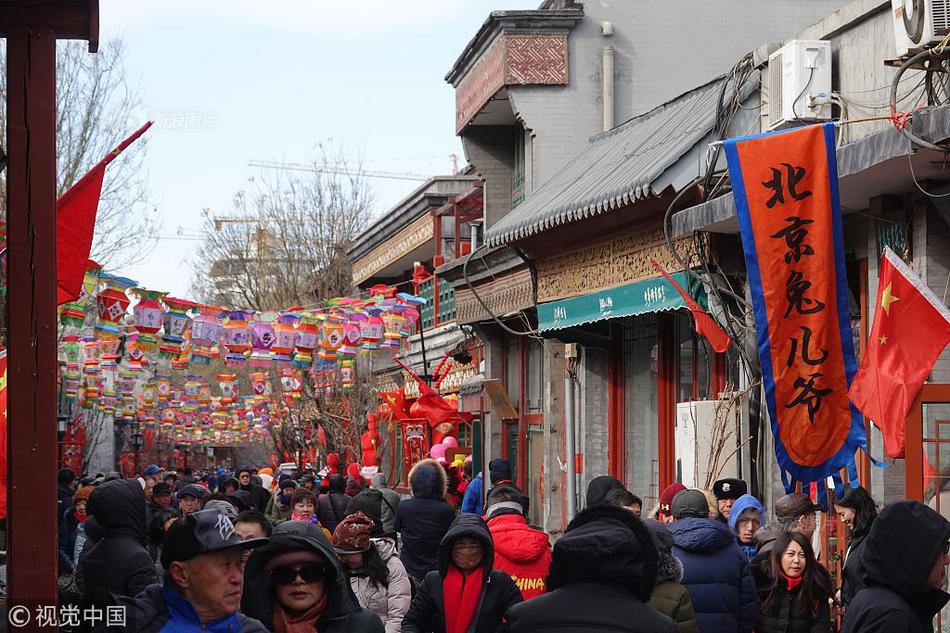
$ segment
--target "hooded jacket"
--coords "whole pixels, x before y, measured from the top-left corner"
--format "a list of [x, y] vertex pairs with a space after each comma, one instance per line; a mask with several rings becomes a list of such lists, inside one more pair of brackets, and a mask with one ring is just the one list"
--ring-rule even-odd
[[471, 480], [465, 490], [463, 497], [460, 511], [464, 513], [469, 513], [481, 516], [483, 513], [483, 474], [480, 472]]
[[203, 624], [192, 606], [182, 595], [171, 589], [156, 584], [151, 586], [134, 598], [122, 597], [115, 602], [126, 610], [126, 627], [105, 626], [105, 622], [93, 630], [108, 633], [120, 630], [138, 633], [159, 633], [183, 631], [204, 631], [208, 633], [267, 633], [261, 623], [240, 613], [234, 613], [224, 618]]
[[416, 579], [423, 579], [428, 572], [437, 569], [439, 545], [454, 520], [455, 514], [451, 506], [443, 500], [447, 486], [447, 479], [443, 468], [434, 460], [427, 459], [419, 462], [410, 470], [409, 479], [412, 497], [401, 502], [397, 509], [394, 525], [395, 530], [402, 536], [402, 547], [400, 555], [408, 573]]
[[515, 606], [509, 612], [509, 627], [512, 633], [541, 633], [555, 630], [576, 633], [619, 631], [637, 633], [676, 633], [673, 620], [646, 605], [655, 582], [657, 571], [657, 552], [649, 533], [639, 519], [625, 509], [606, 506], [594, 506], [584, 510], [572, 520], [565, 533], [554, 545], [547, 592], [541, 596]]
[[623, 484], [617, 479], [611, 476], [604, 475], [596, 477], [589, 482], [586, 494], [586, 503], [585, 508], [588, 508], [599, 505], [603, 505], [607, 494], [613, 490], [617, 490], [624, 489]]
[[461, 514], [438, 545], [438, 571], [429, 571], [414, 598], [402, 624], [402, 633], [443, 633], [445, 629], [443, 582], [451, 562], [451, 554], [454, 541], [464, 537], [476, 539], [482, 544], [483, 550], [482, 568], [484, 572], [484, 583], [478, 605], [469, 628], [469, 633], [495, 633], [499, 629], [508, 610], [524, 599], [508, 573], [493, 569], [494, 552], [491, 534], [481, 517], [469, 514]]
[[672, 552], [681, 562], [684, 570], [682, 583], [690, 594], [700, 631], [714, 631], [718, 633], [748, 633], [752, 631], [758, 616], [757, 597], [748, 558], [738, 547], [734, 535], [725, 524], [713, 520], [697, 518], [686, 518], [674, 522], [668, 526], [674, 541]]
[[381, 517], [383, 525], [383, 532], [388, 536], [394, 536], [396, 532], [395, 527], [395, 519], [396, 511], [402, 499], [396, 491], [389, 487], [386, 481], [386, 476], [382, 473], [378, 473], [372, 476], [372, 487], [380, 491], [383, 496], [381, 507]]
[[658, 554], [656, 583], [649, 600], [648, 605], [671, 618], [676, 624], [679, 633], [699, 633], [698, 623], [689, 593], [681, 583], [683, 572], [682, 563], [672, 554], [673, 538], [665, 524], [653, 519], [644, 519], [643, 522], [649, 531]]
[[[728, 522], [728, 526], [736, 536], [738, 541], [738, 522], [743, 512], [750, 510], [756, 511], [759, 516], [760, 528], [766, 525], [766, 515], [764, 507], [757, 498], [749, 494], [745, 494], [738, 498], [733, 504]], [[750, 560], [754, 558], [758, 550], [753, 536], [753, 544], [746, 545], [739, 542], [740, 548], [749, 556]]]
[[865, 542], [862, 560], [865, 568], [865, 587], [854, 596], [845, 615], [842, 633], [872, 633], [898, 631], [912, 633], [933, 632], [932, 619], [950, 599], [945, 591], [928, 587], [928, 578], [938, 556], [943, 556], [943, 547], [950, 537], [950, 522], [932, 509], [916, 501], [897, 501], [885, 507], [874, 522]]
[[386, 536], [383, 529], [381, 514], [381, 507], [383, 504], [382, 492], [371, 488], [366, 488], [348, 500], [344, 515], [348, 516], [357, 512], [362, 512], [373, 521], [373, 526], [371, 534], [371, 538], [381, 538]]
[[346, 483], [342, 475], [331, 475], [329, 479], [329, 492], [325, 495], [320, 495], [317, 502], [317, 514], [320, 524], [332, 534], [338, 524], [345, 516], [346, 508], [350, 498], [344, 494]]
[[88, 504], [88, 509], [104, 532], [102, 539], [86, 554], [81, 557], [80, 563], [83, 580], [83, 600], [99, 604], [104, 601], [107, 593], [128, 596], [135, 596], [151, 584], [159, 582], [151, 557], [147, 550], [146, 503], [143, 489], [135, 479], [121, 479], [103, 483], [91, 494]]
[[361, 606], [375, 612], [384, 623], [386, 633], [400, 633], [403, 619], [409, 609], [411, 601], [411, 583], [403, 565], [395, 551], [395, 546], [390, 539], [371, 539], [371, 547], [375, 548], [381, 559], [386, 563], [388, 571], [388, 584], [384, 586], [375, 586], [368, 576], [350, 572], [349, 577], [351, 587]]
[[350, 587], [349, 580], [336, 553], [320, 527], [301, 521], [287, 521], [274, 528], [269, 544], [253, 550], [245, 569], [245, 583], [242, 597], [241, 612], [250, 617], [261, 621], [268, 630], [273, 630], [273, 590], [264, 568], [267, 562], [275, 556], [292, 551], [310, 551], [319, 555], [323, 560], [327, 574], [324, 584], [329, 596], [326, 608], [316, 623], [316, 629], [322, 633], [384, 633], [384, 628], [378, 616], [366, 609], [361, 608]]
[[525, 516], [514, 512], [495, 515], [486, 522], [494, 544], [494, 568], [509, 573], [525, 600], [534, 598], [545, 592], [545, 581], [550, 567], [552, 551], [547, 534], [528, 526]]

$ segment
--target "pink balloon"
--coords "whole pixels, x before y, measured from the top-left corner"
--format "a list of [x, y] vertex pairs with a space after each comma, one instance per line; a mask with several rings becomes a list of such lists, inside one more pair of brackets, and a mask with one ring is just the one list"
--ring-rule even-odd
[[442, 439], [442, 444], [450, 448], [454, 448], [458, 447], [458, 443], [457, 439], [453, 436], [447, 436]]
[[441, 458], [444, 459], [447, 447], [443, 444], [436, 444], [431, 447], [430, 452], [430, 457], [437, 460]]

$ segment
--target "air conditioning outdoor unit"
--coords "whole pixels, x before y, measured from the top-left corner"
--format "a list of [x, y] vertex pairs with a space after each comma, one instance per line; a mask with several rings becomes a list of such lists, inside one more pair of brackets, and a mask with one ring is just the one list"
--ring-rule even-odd
[[891, 0], [895, 39], [897, 57], [904, 57], [937, 44], [950, 32], [950, 0]]
[[[674, 433], [674, 450], [677, 466], [677, 474], [679, 481], [689, 488], [696, 487], [705, 488], [711, 473], [712, 480], [736, 476], [738, 433], [737, 425], [742, 408], [724, 406], [720, 400], [704, 400], [677, 403]], [[716, 467], [716, 472], [710, 473], [711, 467]]]
[[822, 40], [792, 40], [769, 56], [768, 105], [768, 130], [774, 130], [800, 124], [831, 120], [831, 105], [827, 98], [819, 104], [813, 97], [830, 95], [832, 88], [831, 42]]

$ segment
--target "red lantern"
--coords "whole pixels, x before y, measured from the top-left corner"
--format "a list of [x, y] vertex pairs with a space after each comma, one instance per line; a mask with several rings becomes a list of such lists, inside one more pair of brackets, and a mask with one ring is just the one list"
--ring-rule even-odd
[[95, 329], [98, 335], [104, 338], [117, 338], [120, 332], [120, 323], [130, 303], [129, 299], [125, 292], [129, 288], [134, 286], [136, 282], [130, 279], [104, 274], [100, 274], [99, 279], [106, 286], [99, 292], [96, 298], [98, 318]]
[[228, 318], [223, 329], [223, 342], [227, 351], [225, 362], [229, 365], [242, 365], [252, 350], [252, 331], [248, 322], [248, 317], [254, 313], [246, 311], [236, 310], [228, 313]]

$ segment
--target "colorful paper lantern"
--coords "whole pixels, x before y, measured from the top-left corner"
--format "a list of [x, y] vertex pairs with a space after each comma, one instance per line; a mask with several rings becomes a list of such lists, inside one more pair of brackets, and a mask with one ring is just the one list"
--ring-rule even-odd
[[133, 307], [133, 313], [132, 322], [139, 335], [138, 340], [138, 346], [144, 352], [152, 352], [158, 348], [158, 339], [157, 334], [162, 327], [165, 309], [160, 301], [168, 294], [166, 293], [139, 288], [130, 291], [140, 299]]
[[271, 322], [261, 317], [257, 317], [251, 326], [252, 334], [252, 350], [250, 358], [250, 365], [257, 368], [268, 367], [273, 364], [272, 355], [272, 348], [276, 341], [276, 335], [275, 330]]
[[197, 308], [197, 304], [190, 301], [169, 297], [165, 297], [164, 302], [167, 309], [163, 317], [163, 331], [159, 350], [162, 357], [168, 359], [180, 355], [185, 341], [185, 335], [191, 325], [192, 319], [189, 315], [189, 311]]
[[97, 295], [96, 300], [98, 318], [95, 328], [96, 333], [101, 337], [118, 337], [120, 330], [120, 323], [131, 301], [125, 291], [137, 284], [131, 279], [104, 274], [99, 274], [99, 280], [104, 286]]
[[240, 365], [244, 363], [252, 350], [252, 332], [248, 320], [253, 313], [248, 311], [240, 310], [233, 310], [227, 314], [227, 319], [224, 325], [222, 336], [223, 344], [226, 350], [225, 363], [229, 365]]
[[219, 386], [221, 391], [221, 399], [222, 403], [227, 404], [233, 403], [237, 397], [237, 376], [234, 374], [218, 374], [217, 378], [219, 382]]
[[384, 325], [384, 342], [381, 344], [388, 347], [398, 347], [402, 338], [401, 330], [405, 322], [404, 316], [399, 311], [392, 311], [383, 313], [382, 318]]
[[378, 314], [370, 314], [367, 318], [360, 322], [361, 333], [362, 337], [362, 346], [361, 351], [364, 353], [378, 351], [380, 343], [383, 338], [385, 326], [383, 321]]
[[295, 354], [292, 364], [296, 367], [309, 367], [313, 360], [313, 353], [318, 344], [319, 334], [319, 320], [315, 317], [311, 315], [305, 315], [301, 319], [297, 327], [297, 336], [295, 342]]
[[223, 328], [220, 322], [220, 317], [225, 310], [215, 306], [199, 305], [200, 314], [192, 321], [191, 336], [191, 360], [203, 364], [209, 364], [213, 355], [212, 349], [218, 342]]

